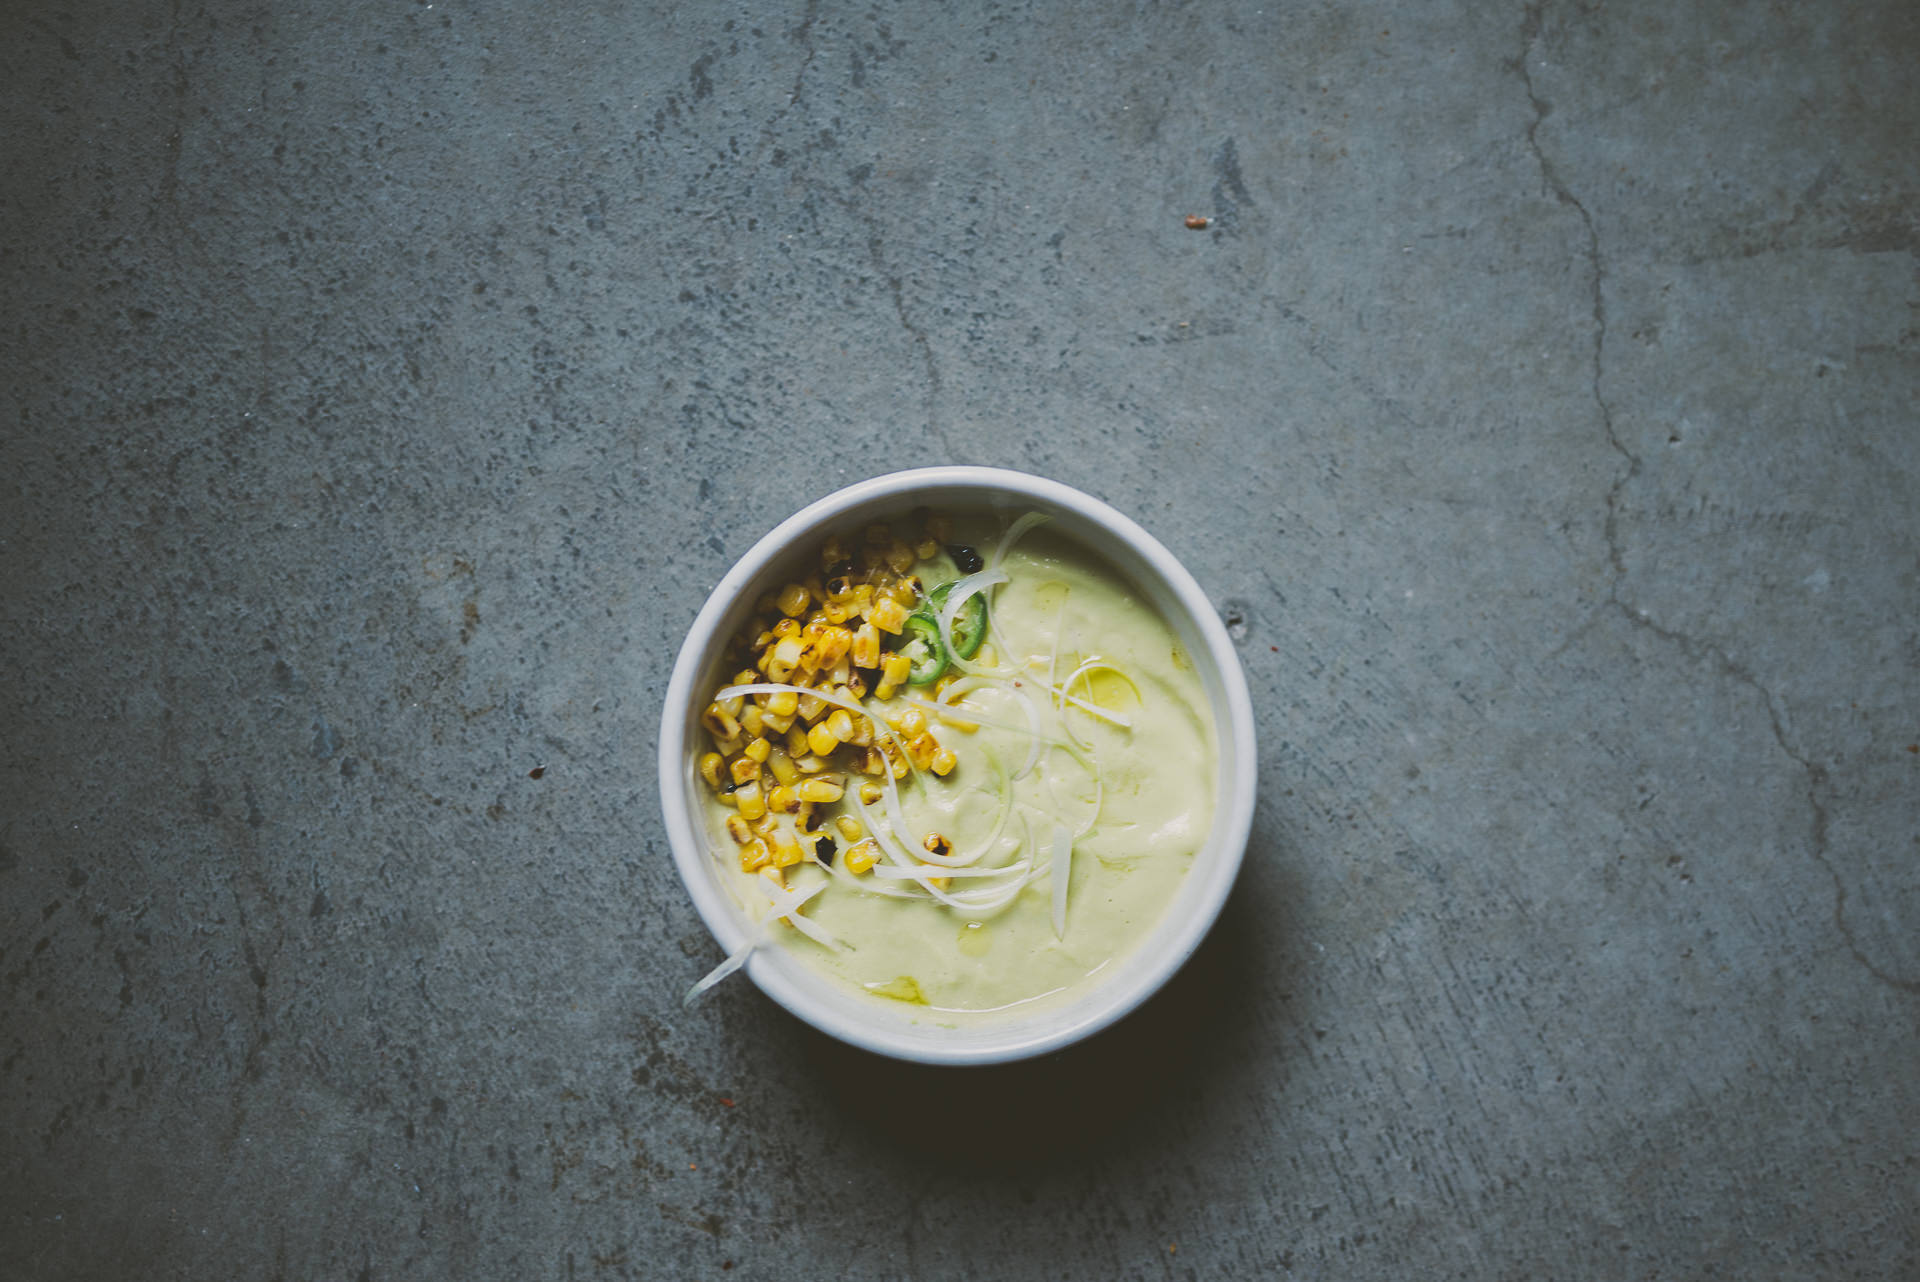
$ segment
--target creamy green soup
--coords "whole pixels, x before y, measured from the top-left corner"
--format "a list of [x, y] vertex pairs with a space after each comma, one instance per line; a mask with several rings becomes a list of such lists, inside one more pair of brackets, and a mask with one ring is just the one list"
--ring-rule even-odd
[[[892, 835], [894, 853], [863, 873], [848, 872], [844, 842], [831, 869], [810, 862], [785, 870], [789, 893], [811, 895], [803, 911], [827, 943], [775, 922], [768, 936], [834, 976], [880, 1000], [923, 1006], [934, 1019], [1006, 1010], [1074, 991], [1136, 945], [1157, 922], [1209, 833], [1216, 764], [1212, 729], [1202, 688], [1172, 630], [1112, 568], [1044, 525], [1021, 537], [996, 567], [1007, 579], [986, 589], [989, 634], [970, 671], [949, 686], [904, 686], [888, 700], [864, 703], [884, 719], [917, 707], [959, 764], [947, 776], [916, 770], [899, 782], [895, 802], [861, 803], [856, 774], [834, 811]], [[915, 871], [899, 855], [921, 852], [931, 833], [977, 860], [963, 868], [923, 864]], [[765, 913], [769, 901], [758, 873], [727, 873], [749, 914]], [[1004, 535], [999, 523], [961, 521], [954, 541], [991, 550]], [[945, 551], [915, 567], [928, 589], [965, 577]], [[1062, 903], [1055, 857], [1071, 867]], [[932, 898], [921, 878], [955, 900], [959, 906]], [[715, 801], [711, 808], [717, 828], [727, 811]]]

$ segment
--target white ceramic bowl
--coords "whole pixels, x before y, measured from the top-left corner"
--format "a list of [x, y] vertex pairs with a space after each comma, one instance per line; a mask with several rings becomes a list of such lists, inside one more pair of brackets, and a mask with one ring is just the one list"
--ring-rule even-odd
[[718, 679], [725, 644], [751, 614], [754, 600], [807, 561], [827, 534], [924, 506], [953, 513], [1045, 511], [1060, 531], [1109, 561], [1167, 620], [1192, 659], [1210, 704], [1218, 765], [1212, 833], [1161, 920], [1132, 952], [1119, 958], [1080, 995], [1005, 1019], [942, 1027], [925, 1020], [923, 1009], [851, 991], [778, 944], [755, 950], [744, 970], [768, 996], [819, 1030], [869, 1051], [912, 1061], [949, 1065], [1000, 1063], [1050, 1052], [1097, 1032], [1140, 1005], [1180, 968], [1215, 922], [1237, 876], [1250, 830], [1256, 791], [1255, 735], [1248, 689], [1234, 649], [1206, 595], [1167, 549], [1127, 516], [1067, 485], [1016, 471], [958, 466], [905, 471], [857, 483], [809, 505], [762, 538], [721, 580], [698, 615], [681, 649], [666, 692], [659, 746], [659, 780], [666, 827], [679, 875], [724, 954], [747, 940], [751, 924], [721, 879], [701, 815], [704, 786], [696, 775], [694, 746], [706, 743], [697, 718]]

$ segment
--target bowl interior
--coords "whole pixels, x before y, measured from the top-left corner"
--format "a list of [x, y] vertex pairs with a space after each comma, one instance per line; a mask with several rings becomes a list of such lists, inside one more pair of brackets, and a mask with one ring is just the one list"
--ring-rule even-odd
[[1133, 522], [1080, 492], [1040, 478], [995, 470], [949, 468], [877, 478], [813, 504], [769, 534], [723, 579], [691, 631], [669, 687], [661, 741], [662, 798], [676, 861], [701, 914], [723, 948], [730, 952], [748, 937], [749, 923], [714, 862], [694, 757], [705, 741], [698, 719], [706, 693], [721, 679], [725, 643], [749, 619], [757, 596], [812, 568], [808, 563], [824, 536], [924, 506], [948, 513], [994, 513], [1006, 521], [1030, 510], [1048, 513], [1056, 530], [1107, 561], [1165, 619], [1192, 660], [1211, 712], [1217, 765], [1212, 829], [1175, 898], [1149, 933], [1080, 992], [996, 1016], [957, 1017], [849, 991], [781, 945], [756, 949], [745, 969], [757, 985], [796, 1015], [832, 1035], [881, 1054], [932, 1063], [998, 1062], [1056, 1049], [1103, 1027], [1143, 1001], [1177, 970], [1214, 921], [1235, 876], [1245, 846], [1253, 803], [1252, 713], [1236, 654], [1206, 598], [1170, 554]]

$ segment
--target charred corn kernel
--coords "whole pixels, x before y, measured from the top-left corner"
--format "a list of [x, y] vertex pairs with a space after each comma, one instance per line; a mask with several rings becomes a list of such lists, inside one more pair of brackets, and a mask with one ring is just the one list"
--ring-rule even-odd
[[740, 729], [738, 721], [719, 702], [709, 704], [702, 716], [702, 725], [716, 738], [732, 738], [738, 736]]
[[943, 835], [937, 832], [929, 832], [923, 840], [923, 848], [931, 853], [945, 858], [952, 853], [952, 842]]
[[880, 679], [874, 690], [875, 697], [882, 700], [890, 699], [901, 685], [905, 683], [910, 672], [911, 664], [909, 657], [903, 654], [896, 653], [888, 656], [883, 662]]
[[928, 732], [927, 718], [921, 709], [915, 707], [907, 709], [888, 720], [889, 725], [900, 734], [910, 739]]
[[817, 813], [817, 805], [811, 801], [801, 801], [795, 816], [796, 830], [805, 834], [818, 830], [822, 822]]
[[738, 670], [734, 675], [731, 684], [740, 685], [752, 684], [758, 681], [758, 675], [752, 668]]
[[857, 701], [864, 698], [869, 688], [868, 680], [870, 675], [857, 669], [849, 670], [845, 683], [846, 693], [848, 697]]
[[784, 887], [786, 883], [783, 870], [769, 863], [759, 869], [759, 874], [767, 879], [775, 885]]
[[889, 588], [888, 595], [894, 600], [910, 611], [918, 604], [922, 589], [921, 581], [918, 576], [908, 575], [899, 579]]
[[768, 795], [767, 806], [771, 812], [786, 814], [794, 813], [798, 809], [799, 801], [794, 785], [781, 784], [774, 787]]
[[716, 789], [720, 787], [724, 760], [717, 752], [708, 752], [699, 759], [699, 773], [708, 785]]
[[783, 736], [790, 730], [794, 722], [793, 714], [781, 715], [768, 712], [761, 717], [762, 730], [770, 737], [775, 738]]
[[900, 633], [908, 615], [908, 610], [896, 600], [889, 598], [875, 602], [868, 616], [871, 623], [882, 631], [892, 634]]
[[740, 865], [743, 872], [753, 872], [762, 868], [768, 863], [770, 852], [766, 843], [758, 838], [754, 838], [742, 844], [740, 851]]
[[862, 773], [872, 776], [880, 776], [884, 774], [886, 769], [886, 758], [876, 746], [868, 746], [859, 767]]
[[870, 719], [865, 716], [850, 717], [850, 733], [845, 737], [845, 741], [855, 746], [864, 748], [870, 746], [873, 740], [873, 727]]
[[786, 732], [785, 747], [789, 756], [796, 759], [809, 753], [805, 728], [795, 725]]
[[796, 620], [789, 617], [782, 617], [776, 621], [771, 630], [772, 634], [776, 640], [797, 637], [800, 632], [801, 624]]
[[951, 542], [952, 534], [951, 518], [940, 515], [928, 516], [925, 522], [926, 533], [929, 539], [942, 543]]
[[718, 800], [724, 805], [731, 806], [737, 806], [737, 799], [735, 795], [735, 787], [729, 780], [719, 791], [717, 795]]
[[909, 762], [903, 757], [893, 757], [889, 763], [890, 771], [896, 780], [904, 779], [907, 775], [909, 770]]
[[801, 800], [818, 803], [830, 803], [840, 800], [845, 789], [838, 783], [824, 778], [807, 779], [799, 784], [796, 790]]
[[789, 618], [795, 618], [805, 612], [810, 599], [808, 591], [802, 584], [790, 583], [781, 589], [776, 598], [776, 607], [781, 613]]
[[843, 868], [850, 873], [860, 875], [869, 872], [878, 860], [880, 851], [877, 843], [870, 838], [856, 843], [845, 852], [842, 863]]
[[795, 638], [782, 638], [767, 650], [762, 657], [761, 666], [767, 677], [776, 682], [783, 682], [789, 680], [805, 651]]
[[917, 558], [921, 560], [929, 560], [939, 552], [939, 543], [930, 535], [923, 538], [914, 545], [913, 549]]
[[741, 713], [739, 719], [743, 734], [749, 737], [750, 741], [762, 735], [764, 731], [764, 709], [756, 704], [748, 704]]
[[855, 636], [851, 630], [836, 625], [824, 629], [818, 644], [823, 658], [823, 666], [830, 666], [837, 663], [849, 653]]
[[767, 712], [772, 715], [792, 717], [797, 708], [798, 695], [791, 691], [779, 691], [770, 695], [766, 707]]
[[729, 761], [729, 770], [732, 780], [737, 784], [743, 784], [759, 779], [760, 763], [744, 753]]
[[844, 687], [851, 678], [853, 671], [849, 657], [842, 656], [825, 675], [826, 680], [832, 688], [832, 692], [843, 697], [849, 697]]
[[856, 615], [866, 615], [870, 609], [875, 596], [873, 588], [870, 584], [857, 584], [853, 590], [852, 602]]
[[748, 742], [742, 750], [744, 756], [752, 760], [756, 763], [764, 763], [769, 759], [771, 752], [771, 746], [765, 738], [756, 737]]
[[908, 754], [916, 768], [923, 770], [929, 769], [936, 753], [940, 750], [940, 746], [931, 734], [923, 734], [908, 741], [907, 746]]
[[834, 823], [835, 827], [843, 839], [849, 842], [857, 842], [865, 836], [865, 830], [860, 821], [849, 815], [843, 815], [836, 816]]
[[849, 603], [831, 603], [825, 607], [824, 613], [827, 620], [830, 624], [838, 625], [843, 624], [853, 617], [854, 612]]
[[850, 577], [843, 573], [828, 579], [824, 586], [826, 600], [830, 603], [847, 603], [852, 599], [855, 583]]
[[770, 812], [750, 822], [749, 826], [754, 833], [763, 838], [769, 838], [778, 827], [779, 822], [776, 816]]
[[850, 653], [854, 666], [861, 668], [874, 668], [879, 664], [880, 642], [878, 630], [873, 624], [867, 623], [858, 628], [854, 634]]
[[829, 769], [829, 763], [826, 759], [816, 755], [809, 754], [797, 758], [795, 764], [802, 771], [803, 776], [820, 774]]
[[862, 782], [858, 793], [863, 804], [872, 805], [878, 803], [884, 794], [884, 789], [881, 784], [870, 782]]
[[798, 711], [803, 721], [811, 723], [819, 719], [829, 705], [816, 694], [809, 693], [800, 696], [798, 702]]
[[755, 782], [743, 784], [734, 791], [734, 799], [742, 817], [750, 821], [757, 819], [766, 813], [765, 799], [759, 783]]
[[777, 783], [783, 785], [791, 785], [798, 780], [800, 773], [792, 759], [785, 751], [775, 750], [768, 757], [767, 765]]
[[802, 862], [804, 855], [799, 842], [792, 834], [783, 831], [775, 834], [773, 838], [771, 863], [776, 867], [784, 869]]
[[957, 755], [950, 749], [942, 747], [934, 753], [930, 763], [930, 767], [935, 775], [943, 777], [949, 775], [957, 767]]
[[728, 834], [737, 844], [744, 845], [752, 839], [753, 833], [746, 820], [737, 814], [732, 814], [726, 817], [725, 826]]
[[835, 708], [828, 716], [824, 724], [838, 741], [843, 742], [849, 741], [853, 734], [853, 715], [843, 708]]
[[913, 547], [904, 541], [895, 538], [888, 546], [884, 554], [886, 562], [896, 573], [905, 575], [913, 566], [917, 560]]
[[725, 757], [731, 757], [737, 754], [744, 744], [744, 737], [737, 733], [731, 736], [713, 736], [714, 748]]
[[808, 743], [812, 752], [822, 757], [830, 755], [841, 741], [834, 733], [827, 722], [823, 721], [811, 727], [808, 733]]

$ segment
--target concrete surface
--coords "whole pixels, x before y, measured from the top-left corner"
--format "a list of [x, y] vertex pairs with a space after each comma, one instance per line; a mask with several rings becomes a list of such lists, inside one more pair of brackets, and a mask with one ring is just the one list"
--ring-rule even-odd
[[[0, 1272], [11, 1278], [1697, 1278], [1920, 1277], [1920, 277], [1920, 18], [1911, 4], [685, 5], [89, 3], [9, 5], [0, 21], [0, 370]], [[716, 958], [660, 843], [650, 772], [662, 674], [706, 589], [749, 542], [800, 503], [863, 475], [942, 459], [1026, 467], [1104, 495], [1161, 534], [1231, 616], [1260, 705], [1263, 795], [1247, 871], [1218, 932], [1165, 998], [1097, 1044], [1034, 1066], [952, 1075], [867, 1059], [827, 1043], [739, 984], [689, 1014], [677, 995]]]

